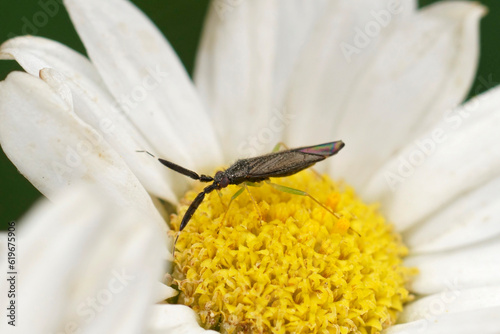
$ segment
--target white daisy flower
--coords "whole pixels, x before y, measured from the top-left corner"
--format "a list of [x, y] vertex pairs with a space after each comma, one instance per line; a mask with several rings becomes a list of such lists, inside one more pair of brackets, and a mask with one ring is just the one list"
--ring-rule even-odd
[[137, 333], [142, 331], [143, 325], [149, 317], [154, 302], [158, 301], [158, 291], [163, 289], [158, 282], [165, 269], [165, 262], [160, 255], [165, 253], [165, 245], [158, 225], [148, 217], [132, 208], [118, 207], [114, 201], [92, 188], [78, 187], [72, 191], [67, 190], [54, 196], [55, 204], [43, 200], [24, 217], [20, 223], [12, 225], [8, 237], [2, 234], [2, 252], [9, 246], [9, 262], [6, 256], [2, 256], [0, 266], [8, 278], [1, 281], [0, 288], [4, 295], [0, 301], [3, 310], [7, 310], [8, 317], [0, 323], [1, 333]]
[[[500, 246], [499, 204], [495, 195], [499, 191], [498, 173], [500, 161], [497, 126], [500, 119], [500, 91], [496, 88], [460, 106], [472, 82], [478, 60], [478, 22], [486, 10], [476, 2], [444, 2], [417, 11], [415, 1], [258, 1], [214, 2], [210, 8], [197, 60], [194, 87], [168, 43], [150, 21], [126, 0], [66, 0], [66, 6], [91, 60], [56, 42], [37, 37], [20, 37], [5, 42], [0, 49], [1, 58], [17, 60], [27, 73], [12, 72], [0, 86], [0, 144], [17, 168], [44, 194], [58, 203], [55, 193], [80, 181], [98, 185], [120, 206], [132, 208], [163, 228], [159, 212], [165, 216], [165, 201], [179, 206], [180, 217], [196, 193], [192, 191], [179, 201], [187, 189], [186, 180], [137, 150], [145, 150], [198, 172], [208, 173], [239, 158], [263, 153], [281, 140], [294, 147], [341, 139], [348, 145], [339, 156], [318, 164], [317, 169], [346, 182], [336, 183], [308, 172], [280, 181], [295, 188], [305, 187], [340, 216], [340, 220], [304, 197], [279, 194], [265, 185], [239, 197], [228, 211], [215, 194], [204, 201], [179, 239], [176, 270], [168, 269], [165, 283], [174, 283], [181, 291], [178, 301], [190, 306], [158, 304], [144, 317], [148, 305], [130, 300], [130, 332], [193, 333], [205, 331], [199, 325], [225, 332], [244, 331], [399, 333], [498, 332], [500, 276], [499, 261], [494, 255]], [[356, 198], [348, 184], [366, 201], [380, 203], [380, 210], [402, 236], [410, 252], [403, 267], [401, 258], [407, 251], [375, 208]], [[67, 316], [61, 307], [49, 317], [54, 330], [60, 330]], [[109, 324], [92, 323], [93, 332], [105, 332], [123, 320], [108, 316]], [[67, 239], [91, 247], [93, 241], [78, 234], [78, 225]], [[169, 299], [174, 293], [164, 286], [155, 300]], [[74, 297], [65, 295], [58, 305], [75, 305]], [[112, 251], [127, 250], [128, 241], [124, 241]], [[226, 204], [234, 189], [221, 194]], [[40, 255], [40, 263], [53, 261], [49, 256]], [[119, 305], [108, 311], [113, 314], [124, 311]], [[178, 228], [180, 218], [174, 215], [171, 224]], [[65, 282], [78, 280], [66, 273]], [[25, 306], [27, 315], [38, 312]]]

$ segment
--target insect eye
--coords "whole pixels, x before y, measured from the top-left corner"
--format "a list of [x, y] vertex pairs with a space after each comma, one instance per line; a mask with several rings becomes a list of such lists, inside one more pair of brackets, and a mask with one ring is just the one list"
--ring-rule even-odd
[[229, 184], [229, 180], [227, 176], [223, 176], [220, 182], [219, 181], [219, 185], [223, 188], [227, 187]]

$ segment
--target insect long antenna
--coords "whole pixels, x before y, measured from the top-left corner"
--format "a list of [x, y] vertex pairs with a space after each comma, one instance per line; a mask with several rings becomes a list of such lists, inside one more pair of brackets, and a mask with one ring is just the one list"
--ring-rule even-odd
[[205, 195], [211, 192], [216, 189], [217, 189], [217, 185], [213, 184], [212, 184], [208, 186], [201, 192], [200, 192], [191, 204], [185, 214], [182, 220], [179, 231], [182, 231], [185, 227], [197, 209], [204, 199]]
[[154, 158], [155, 158], [157, 157], [148, 151], [144, 150], [136, 150], [136, 152], [141, 153], [145, 153], [149, 155]]
[[164, 159], [159, 158], [158, 160], [164, 165], [169, 168], [179, 173], [189, 177], [193, 179], [198, 180], [202, 182], [209, 182], [213, 181], [213, 177], [202, 174], [201, 176], [199, 175], [195, 172], [190, 170], [171, 162]]
[[199, 175], [195, 172], [183, 167], [164, 159], [158, 158], [156, 156], [149, 152], [144, 150], [138, 150], [135, 152], [146, 153], [152, 157], [157, 159], [164, 165], [170, 169], [171, 169], [179, 173], [189, 177], [193, 179], [198, 180], [202, 182], [213, 182], [213, 177], [202, 174], [201, 176]]

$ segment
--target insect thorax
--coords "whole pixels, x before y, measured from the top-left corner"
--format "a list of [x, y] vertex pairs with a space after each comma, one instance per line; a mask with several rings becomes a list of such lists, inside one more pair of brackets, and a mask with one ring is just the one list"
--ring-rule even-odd
[[245, 181], [247, 176], [248, 176], [249, 166], [247, 161], [243, 159], [237, 161], [226, 170], [223, 173], [229, 178], [230, 182], [230, 184], [239, 184]]

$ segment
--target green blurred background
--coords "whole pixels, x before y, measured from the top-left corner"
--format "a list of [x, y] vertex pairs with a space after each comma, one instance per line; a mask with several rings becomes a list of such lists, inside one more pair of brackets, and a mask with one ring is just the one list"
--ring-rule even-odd
[[[132, 1], [149, 16], [165, 35], [176, 51], [190, 74], [192, 73], [195, 55], [206, 10], [209, 4], [208, 0], [142, 0], [144, 1]], [[496, 0], [477, 1], [489, 7], [489, 13], [481, 22], [481, 51], [480, 62], [475, 83], [470, 92], [470, 96], [478, 94], [500, 81], [500, 63], [497, 59], [500, 53], [500, 1]], [[16, 169], [0, 150], [0, 230], [6, 228], [7, 222], [18, 219], [32, 204], [41, 195]], [[38, 1], [32, 0], [17, 0], [15, 1], [2, 1], [0, 8], [0, 43], [9, 38], [12, 34], [20, 35], [25, 21], [32, 21], [33, 16], [42, 9]], [[37, 30], [33, 34], [50, 38], [67, 45], [80, 52], [86, 53], [76, 33], [63, 6], [59, 6], [59, 12], [48, 20], [47, 24]], [[4, 79], [10, 71], [21, 69], [14, 61], [0, 61], [0, 80]], [[58, 3], [62, 0], [39, 0], [43, 3]], [[420, 1], [420, 5], [424, 6], [437, 1]]]

